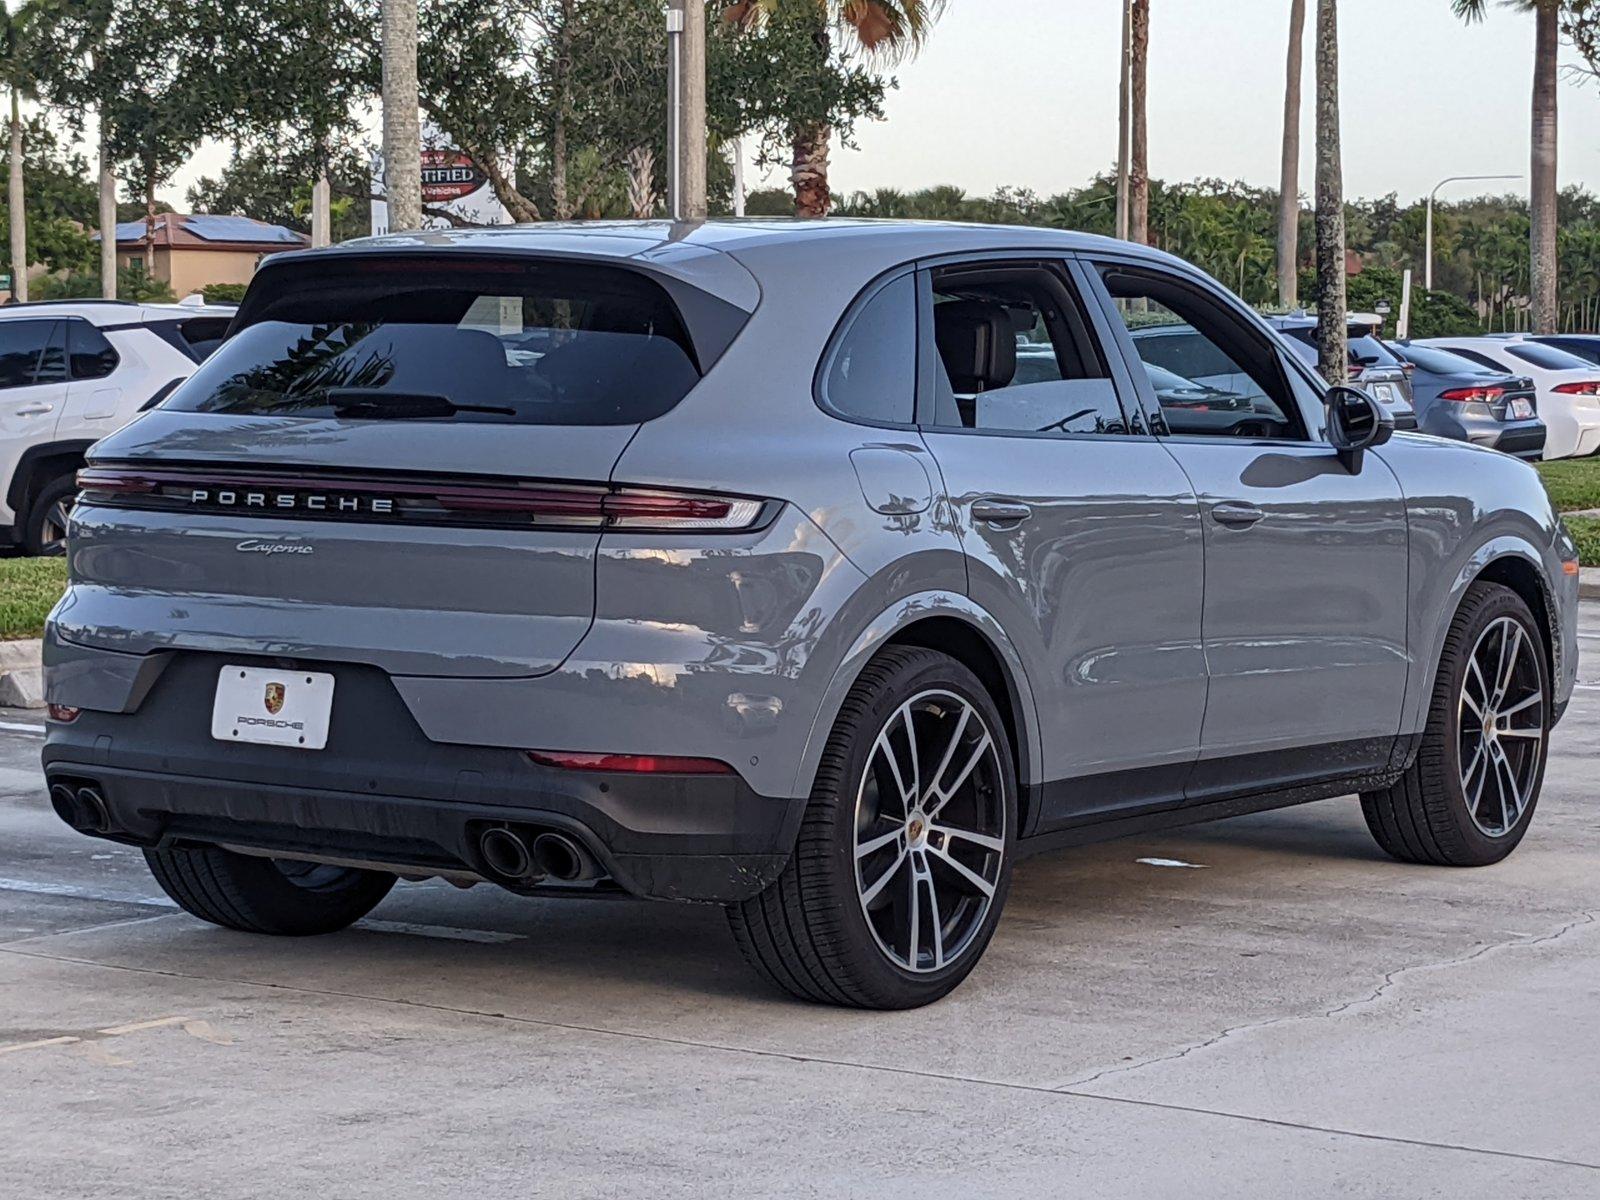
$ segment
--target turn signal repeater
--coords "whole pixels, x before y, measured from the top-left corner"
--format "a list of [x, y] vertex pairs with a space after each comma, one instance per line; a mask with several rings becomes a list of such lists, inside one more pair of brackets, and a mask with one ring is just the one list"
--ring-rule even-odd
[[728, 763], [706, 758], [665, 755], [641, 755], [547, 751], [526, 751], [527, 758], [539, 765], [570, 770], [643, 774], [730, 775], [735, 772]]

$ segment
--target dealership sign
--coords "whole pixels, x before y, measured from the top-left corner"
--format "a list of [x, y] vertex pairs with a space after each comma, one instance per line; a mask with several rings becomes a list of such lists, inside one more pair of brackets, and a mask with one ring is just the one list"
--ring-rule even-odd
[[487, 176], [469, 156], [459, 151], [448, 149], [424, 149], [421, 154], [421, 180], [423, 202], [429, 204], [443, 204], [466, 197], [483, 188], [488, 181]]

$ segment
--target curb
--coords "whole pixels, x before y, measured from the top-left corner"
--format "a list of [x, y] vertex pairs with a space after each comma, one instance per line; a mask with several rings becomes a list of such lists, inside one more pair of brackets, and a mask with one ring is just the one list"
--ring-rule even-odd
[[1600, 567], [1592, 568], [1580, 568], [1579, 577], [1579, 598], [1587, 600], [1600, 600]]
[[12, 641], [0, 641], [0, 705], [20, 708], [37, 709], [45, 707], [42, 664], [42, 639], [25, 639]]

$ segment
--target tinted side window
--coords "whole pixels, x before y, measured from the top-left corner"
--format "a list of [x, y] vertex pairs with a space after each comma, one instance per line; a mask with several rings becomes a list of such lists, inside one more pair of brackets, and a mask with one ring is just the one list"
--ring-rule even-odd
[[1150, 273], [1107, 267], [1102, 276], [1147, 375], [1167, 431], [1183, 435], [1305, 439], [1302, 420], [1275, 343], [1187, 282]]
[[934, 424], [941, 427], [1047, 435], [1115, 435], [1129, 433], [1126, 418], [1078, 303], [1061, 275], [1040, 265], [995, 263], [948, 268], [934, 273], [932, 327], [936, 349]]
[[1506, 367], [1486, 356], [1472, 349], [1463, 347], [1446, 347], [1450, 353], [1457, 355], [1486, 368], [1497, 374], [1507, 374], [1511, 372]]
[[26, 320], [18, 321], [0, 321], [0, 389], [30, 386], [42, 381], [39, 377], [40, 361], [46, 358], [55, 322]]
[[916, 341], [916, 305], [914, 277], [905, 275], [884, 286], [857, 312], [848, 329], [832, 351], [823, 383], [823, 398], [830, 409], [847, 418], [883, 423], [911, 424], [914, 416]]
[[192, 357], [201, 362], [217, 349], [226, 335], [231, 320], [224, 318], [195, 318], [179, 323], [179, 335]]
[[72, 379], [87, 380], [103, 378], [110, 375], [118, 365], [119, 356], [104, 335], [90, 323], [80, 320], [68, 321], [68, 354]]
[[1567, 351], [1553, 347], [1530, 343], [1526, 344], [1507, 346], [1507, 354], [1541, 368], [1554, 370], [1587, 368], [1593, 364]]

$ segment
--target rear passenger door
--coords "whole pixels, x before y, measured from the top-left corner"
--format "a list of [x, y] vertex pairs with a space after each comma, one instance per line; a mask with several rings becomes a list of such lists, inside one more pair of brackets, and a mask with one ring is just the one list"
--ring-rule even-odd
[[0, 319], [0, 444], [0, 465], [6, 465], [6, 479], [23, 448], [52, 437], [66, 397], [66, 368], [62, 321], [41, 319]]
[[1143, 424], [1126, 367], [1101, 349], [1109, 328], [1081, 299], [1069, 265], [1062, 260], [988, 259], [942, 263], [921, 270], [919, 423], [940, 470], [968, 561], [970, 595], [1002, 623], [1026, 663], [1038, 710], [1046, 781], [1036, 829], [1059, 827], [1100, 812], [1181, 804], [1182, 786], [1198, 752], [1207, 681], [1201, 640], [1202, 538], [1197, 502], [1180, 468]]
[[[1150, 420], [1198, 495], [1205, 536], [1204, 626], [1210, 685], [1199, 761], [1187, 789], [1192, 800], [1263, 790], [1384, 768], [1394, 747], [1409, 664], [1407, 647], [1408, 537], [1404, 502], [1397, 479], [1378, 454], [1367, 454], [1357, 470], [1348, 469], [1325, 439], [1321, 393], [1253, 317], [1211, 283], [1143, 262], [1096, 262], [1093, 277], [1102, 310], [1112, 319]], [[1156, 328], [1199, 339], [1244, 380], [1234, 395], [1175, 400], [1151, 386], [1141, 357]]]
[[113, 377], [120, 362], [120, 355], [100, 330], [87, 320], [76, 318], [65, 321], [69, 382], [66, 406], [58, 436], [65, 437], [97, 439], [106, 435], [120, 423], [114, 420], [121, 407], [123, 389]]

